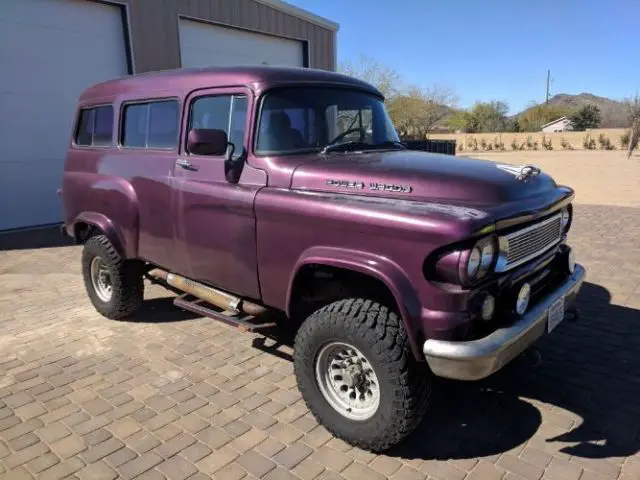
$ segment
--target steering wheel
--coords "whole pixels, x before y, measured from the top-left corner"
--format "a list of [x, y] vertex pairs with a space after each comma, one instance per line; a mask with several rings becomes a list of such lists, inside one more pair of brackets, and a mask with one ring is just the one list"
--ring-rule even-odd
[[329, 145], [333, 145], [335, 144], [351, 133], [359, 132], [360, 136], [359, 140], [362, 141], [366, 135], [366, 131], [362, 128], [355, 127], [347, 130], [343, 132], [338, 135], [327, 144]]

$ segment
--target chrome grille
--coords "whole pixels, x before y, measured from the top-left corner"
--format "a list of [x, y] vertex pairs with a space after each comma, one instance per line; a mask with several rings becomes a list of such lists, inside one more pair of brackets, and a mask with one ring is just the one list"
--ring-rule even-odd
[[562, 237], [561, 213], [543, 221], [499, 238], [500, 250], [500, 257], [495, 271], [506, 271], [516, 267], [540, 255], [561, 241]]

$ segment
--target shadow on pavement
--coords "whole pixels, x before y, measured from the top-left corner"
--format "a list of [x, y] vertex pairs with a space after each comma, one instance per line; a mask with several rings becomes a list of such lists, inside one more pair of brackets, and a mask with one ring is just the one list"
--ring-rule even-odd
[[20, 230], [4, 232], [0, 232], [0, 251], [17, 250], [23, 250], [60, 247], [65, 247], [74, 245], [73, 240], [69, 237], [61, 235], [59, 224], [36, 229]]
[[[468, 459], [502, 454], [525, 443], [537, 434], [540, 440], [536, 447], [564, 453], [571, 456], [591, 459], [632, 456], [640, 450], [640, 310], [611, 304], [609, 291], [601, 286], [586, 282], [575, 305], [581, 309], [581, 319], [575, 323], [563, 322], [552, 335], [543, 338], [537, 343], [544, 361], [534, 368], [524, 355], [490, 378], [477, 382], [458, 382], [441, 379], [434, 379], [431, 406], [422, 424], [406, 441], [386, 453], [391, 456], [426, 459]], [[285, 326], [264, 333], [271, 342], [259, 337], [254, 340], [254, 347], [289, 361], [292, 356], [279, 350], [280, 345], [291, 347], [294, 333]]]
[[124, 321], [142, 323], [164, 323], [177, 322], [202, 318], [201, 315], [184, 310], [174, 306], [173, 301], [175, 297], [171, 296], [149, 299], [145, 300], [139, 311], [131, 318]]

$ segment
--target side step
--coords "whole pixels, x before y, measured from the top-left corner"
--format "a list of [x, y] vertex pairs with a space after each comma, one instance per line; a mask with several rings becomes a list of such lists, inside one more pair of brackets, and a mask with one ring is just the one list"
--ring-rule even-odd
[[[240, 330], [246, 332], [252, 332], [261, 329], [275, 327], [276, 322], [256, 323], [250, 322], [257, 317], [250, 315], [246, 315], [242, 317], [238, 317], [239, 313], [231, 311], [216, 311], [206, 306], [206, 302], [186, 294], [184, 294], [174, 299], [174, 305], [178, 307], [198, 314], [207, 317], [223, 322], [235, 327]], [[186, 298], [188, 297], [194, 298], [192, 300]]]

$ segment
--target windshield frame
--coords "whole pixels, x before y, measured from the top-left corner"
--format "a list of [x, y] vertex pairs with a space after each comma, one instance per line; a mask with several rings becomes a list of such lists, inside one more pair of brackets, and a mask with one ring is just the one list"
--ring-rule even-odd
[[[254, 118], [254, 124], [250, 146], [252, 155], [258, 158], [288, 156], [318, 154], [322, 151], [324, 147], [313, 147], [293, 150], [267, 151], [258, 149], [258, 141], [264, 110], [264, 106], [265, 102], [270, 95], [281, 90], [287, 90], [295, 88], [309, 88], [338, 90], [339, 89], [354, 92], [371, 98], [380, 101], [385, 112], [390, 126], [395, 129], [392, 123], [383, 97], [370, 91], [349, 85], [336, 84], [330, 83], [301, 83], [293, 85], [281, 85], [269, 89], [265, 91], [259, 96], [256, 111]], [[373, 148], [364, 150], [375, 150]], [[399, 141], [399, 136], [396, 132]]]

